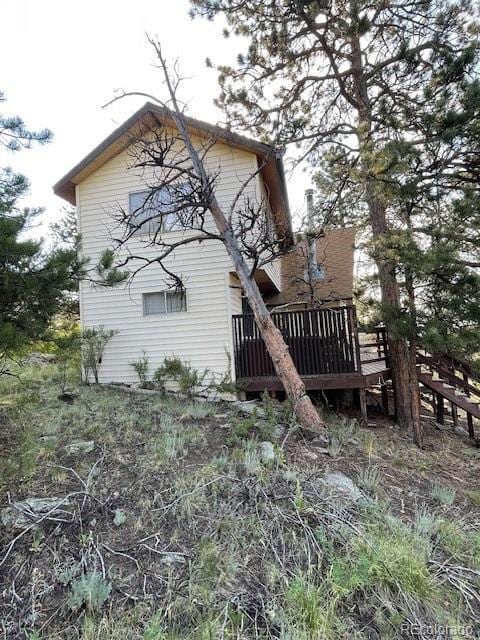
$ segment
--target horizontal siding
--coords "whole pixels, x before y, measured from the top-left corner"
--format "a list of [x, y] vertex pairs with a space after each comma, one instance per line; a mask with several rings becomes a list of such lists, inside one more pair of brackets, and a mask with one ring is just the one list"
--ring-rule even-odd
[[[264, 270], [279, 292], [282, 290], [281, 258], [279, 258], [265, 265]], [[268, 199], [263, 178], [260, 173], [258, 174], [257, 181], [257, 186], [258, 192], [267, 209], [268, 215], [272, 215], [270, 203]], [[272, 226], [273, 228], [273, 221]]]
[[[105, 349], [100, 372], [100, 381], [137, 382], [136, 375], [129, 363], [142, 356], [144, 350], [149, 358], [151, 373], [162, 364], [164, 358], [175, 355], [198, 369], [208, 368], [219, 375], [224, 374], [228, 366], [228, 354], [232, 351], [231, 314], [239, 312], [240, 291], [229, 288], [228, 273], [231, 269], [231, 262], [222, 244], [217, 241], [208, 240], [201, 243], [196, 242], [178, 249], [165, 263], [168, 268], [183, 276], [187, 293], [187, 312], [158, 316], [143, 316], [142, 294], [166, 289], [165, 276], [159, 265], [151, 265], [136, 275], [128, 287], [122, 285], [113, 289], [96, 286], [86, 282], [81, 284], [81, 319], [84, 327], [102, 326], [119, 331]], [[126, 208], [128, 204], [128, 193], [145, 189], [145, 181], [128, 168], [129, 158], [126, 151], [112, 159], [83, 181], [77, 188], [77, 198], [83, 255], [90, 258], [90, 266], [94, 267], [105, 249], [111, 246], [112, 215], [119, 206]], [[221, 168], [216, 193], [222, 206], [228, 208], [241, 185], [256, 167], [255, 155], [228, 148], [224, 145], [215, 145], [208, 156], [207, 165], [211, 171]], [[155, 247], [146, 247], [139, 237], [129, 241], [129, 251], [153, 259], [156, 254]], [[170, 232], [169, 239], [174, 242], [182, 237], [182, 232]], [[254, 183], [246, 190], [246, 195], [253, 195], [256, 187]], [[131, 269], [139, 268], [141, 262], [131, 263]], [[118, 255], [126, 256], [126, 249]]]
[[273, 261], [265, 265], [264, 269], [266, 273], [275, 285], [280, 293], [282, 289], [281, 270], [281, 260], [282, 259], [278, 258]]

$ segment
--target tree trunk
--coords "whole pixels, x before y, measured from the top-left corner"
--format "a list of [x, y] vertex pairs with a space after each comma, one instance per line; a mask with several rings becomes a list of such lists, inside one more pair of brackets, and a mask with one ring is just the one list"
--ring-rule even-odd
[[[372, 115], [367, 82], [363, 65], [363, 54], [358, 34], [354, 34], [351, 39], [352, 74], [355, 105], [358, 114], [357, 135], [362, 172], [364, 176], [366, 197], [374, 245], [374, 258], [377, 265], [385, 323], [387, 330], [393, 384], [396, 406], [397, 421], [401, 427], [411, 429], [416, 443], [421, 447], [422, 439], [419, 415], [420, 400], [415, 363], [413, 363], [407, 339], [397, 334], [394, 321], [399, 318], [401, 312], [400, 297], [394, 262], [385, 259], [381, 254], [382, 241], [387, 235], [389, 231], [386, 214], [386, 208], [381, 191], [381, 183], [376, 179], [374, 167], [376, 150], [372, 135]], [[351, 2], [352, 24], [358, 24], [358, 7], [356, 2]]]
[[328, 437], [325, 426], [308, 395], [281, 333], [274, 323], [262, 297], [259, 289], [241, 252], [237, 241], [212, 189], [204, 166], [192, 142], [184, 122], [166, 66], [160, 51], [157, 50], [174, 109], [172, 115], [186, 147], [195, 172], [201, 181], [204, 193], [208, 201], [208, 206], [225, 247], [232, 261], [237, 274], [255, 318], [256, 323], [274, 364], [275, 370], [283, 385], [287, 396], [292, 400], [295, 413], [303, 428], [318, 433], [328, 442]]
[[[295, 412], [301, 424], [305, 429], [317, 432], [327, 437], [325, 426], [305, 390], [305, 386], [298, 373], [282, 334], [274, 323], [248, 266], [239, 249], [235, 238], [228, 226], [225, 216], [219, 207], [216, 199], [213, 195], [210, 209], [220, 231], [227, 251], [231, 258], [243, 289], [255, 318], [256, 323], [274, 364], [275, 370], [283, 385], [287, 395], [293, 402]], [[223, 220], [227, 227], [222, 232]]]
[[[405, 337], [399, 336], [394, 323], [401, 313], [400, 297], [394, 263], [384, 260], [381, 255], [375, 256], [377, 265], [389, 347], [391, 371], [396, 403], [396, 418], [400, 427], [411, 430], [416, 444], [422, 447], [423, 437], [420, 416], [420, 402], [419, 389], [416, 370], [416, 349], [415, 340], [411, 345]], [[385, 207], [370, 195], [369, 202], [370, 219], [374, 239], [379, 239], [388, 232]], [[367, 186], [367, 198], [369, 192]]]

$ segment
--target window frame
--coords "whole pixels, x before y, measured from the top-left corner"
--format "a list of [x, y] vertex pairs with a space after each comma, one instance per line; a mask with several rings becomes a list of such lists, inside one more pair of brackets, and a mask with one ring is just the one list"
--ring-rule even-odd
[[[182, 226], [177, 213], [171, 212], [173, 213], [167, 214], [167, 220], [169, 215], [174, 215], [177, 217], [177, 221], [173, 223], [174, 225], [179, 224], [179, 228], [165, 228], [166, 219], [161, 218], [161, 228], [159, 229], [160, 233], [182, 232], [188, 230], [187, 227]], [[133, 235], [147, 235], [158, 231], [152, 227], [159, 223], [154, 219], [149, 222], [148, 226], [143, 225], [139, 228], [133, 230]], [[138, 196], [142, 194], [148, 195], [151, 191], [147, 189], [140, 189], [142, 190], [133, 191], [128, 193], [128, 209], [130, 217], [134, 215], [131, 204], [131, 200], [132, 196]], [[181, 188], [189, 183], [179, 183], [177, 188]], [[168, 185], [167, 187], [162, 187], [168, 190]], [[137, 214], [141, 212], [138, 210]], [[129, 226], [133, 229], [132, 225]], [[143, 212], [143, 205], [142, 210]]]
[[[172, 290], [162, 290], [160, 291], [150, 291], [142, 293], [142, 305], [143, 317], [163, 317], [171, 315], [175, 315], [181, 313], [188, 313], [187, 294], [185, 290], [182, 294], [178, 291]], [[146, 313], [146, 296], [153, 295], [158, 295], [163, 293], [164, 301], [164, 305], [165, 311], [157, 313]], [[168, 311], [167, 298], [168, 294], [172, 295], [182, 295], [185, 308], [178, 311]]]

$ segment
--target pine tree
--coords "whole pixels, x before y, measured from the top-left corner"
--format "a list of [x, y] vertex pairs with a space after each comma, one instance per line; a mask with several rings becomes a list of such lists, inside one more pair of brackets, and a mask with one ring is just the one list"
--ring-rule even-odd
[[[0, 169], [0, 374], [9, 373], [9, 359], [13, 357], [31, 340], [41, 337], [67, 294], [75, 288], [75, 279], [79, 271], [76, 248], [72, 246], [46, 251], [43, 239], [33, 240], [27, 233], [43, 209], [22, 207], [20, 201], [29, 189], [28, 180], [8, 167]], [[0, 144], [13, 152], [28, 147], [35, 141], [41, 144], [51, 140], [51, 133], [47, 130], [37, 132], [29, 131], [19, 117], [0, 117]]]
[[[360, 0], [327, 1], [313, 0], [280, 0], [259, 3], [254, 0], [192, 0], [192, 13], [212, 19], [219, 13], [226, 17], [231, 32], [249, 39], [248, 51], [239, 57], [236, 67], [219, 66], [221, 91], [218, 103], [224, 109], [231, 124], [254, 130], [265, 137], [283, 137], [284, 142], [297, 144], [302, 150], [301, 156], [315, 165], [331, 147], [346, 149], [351, 165], [350, 177], [359, 186], [370, 229], [370, 252], [376, 263], [382, 302], [382, 312], [388, 331], [398, 424], [412, 429], [417, 443], [421, 444], [422, 436], [419, 418], [419, 399], [415, 365], [415, 337], [404, 332], [412, 324], [408, 308], [402, 304], [397, 253], [394, 249], [397, 241], [398, 184], [402, 183], [405, 159], [410, 167], [415, 157], [419, 160], [418, 174], [424, 185], [428, 176], [422, 172], [431, 135], [445, 142], [446, 157], [440, 156], [427, 172], [433, 176], [435, 167], [441, 165], [443, 177], [463, 171], [466, 157], [457, 157], [445, 129], [455, 134], [455, 141], [460, 144], [458, 131], [466, 126], [467, 110], [457, 118], [461, 100], [458, 95], [465, 95], [478, 58], [477, 26], [474, 7], [468, 0], [405, 0], [373, 3]], [[440, 105], [444, 115], [452, 114], [452, 126], [442, 127], [437, 122]]]

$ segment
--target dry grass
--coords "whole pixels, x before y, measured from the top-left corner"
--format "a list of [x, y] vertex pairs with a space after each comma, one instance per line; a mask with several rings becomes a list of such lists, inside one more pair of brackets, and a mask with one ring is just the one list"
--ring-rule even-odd
[[[450, 627], [480, 622], [480, 538], [477, 532], [480, 515], [471, 493], [478, 479], [478, 457], [473, 449], [443, 433], [428, 431], [427, 451], [417, 451], [406, 436], [386, 425], [373, 432], [360, 428], [354, 419], [327, 417], [335, 443], [330, 456], [318, 451], [315, 441], [305, 442], [296, 428], [275, 444], [275, 464], [263, 465], [257, 440], [267, 438], [278, 421], [293, 427], [285, 408], [267, 404], [263, 421], [242, 419], [227, 405], [208, 408], [182, 405], [173, 399], [127, 394], [110, 389], [75, 387], [76, 398], [71, 406], [59, 401], [53, 366], [23, 373], [23, 381], [1, 381], [2, 482], [8, 502], [32, 496], [69, 496], [69, 505], [60, 518], [54, 513], [23, 533], [6, 529], [0, 533], [2, 585], [0, 607], [4, 638], [107, 640], [255, 640], [328, 640], [412, 637], [412, 625], [442, 624]], [[342, 472], [357, 482], [371, 498], [355, 503], [331, 494], [321, 480], [329, 472]], [[95, 440], [94, 451], [70, 455], [64, 446], [78, 440]], [[439, 499], [438, 486], [454, 497], [453, 503]]]

